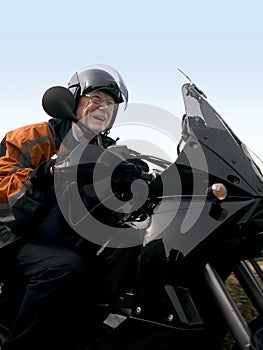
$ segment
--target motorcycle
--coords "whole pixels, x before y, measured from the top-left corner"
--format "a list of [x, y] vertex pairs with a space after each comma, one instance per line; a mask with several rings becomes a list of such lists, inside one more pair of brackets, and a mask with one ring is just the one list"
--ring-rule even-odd
[[[227, 332], [231, 333], [234, 342], [227, 348], [244, 350], [251, 349], [256, 350], [263, 349], [263, 273], [260, 265], [263, 249], [263, 165], [239, 139], [210, 104], [205, 95], [191, 80], [182, 86], [182, 93], [185, 106], [185, 113], [182, 119], [181, 139], [178, 144], [176, 161], [171, 163], [156, 157], [145, 155], [129, 150], [130, 154], [154, 165], [152, 173], [142, 173], [141, 177], [146, 181], [148, 188], [147, 197], [140, 207], [123, 214], [119, 213], [116, 227], [124, 231], [129, 229], [132, 233], [128, 240], [136, 233], [136, 237], [140, 237], [136, 243], [139, 253], [117, 281], [113, 293], [95, 302], [94, 325], [87, 325], [88, 338], [93, 334], [93, 345], [95, 349], [102, 350], [127, 349], [125, 350], [144, 349], [161, 350], [220, 349]], [[73, 113], [74, 101], [70, 92], [62, 87], [55, 87], [48, 90], [43, 99], [43, 106], [47, 113], [58, 118], [66, 118], [77, 121]], [[226, 281], [231, 274], [235, 275], [258, 315], [249, 323], [239, 310], [226, 285]], [[10, 307], [4, 279], [1, 285], [0, 323], [0, 337], [2, 341], [8, 333], [10, 322], [6, 316]], [[116, 147], [118, 157], [124, 158], [125, 149]], [[113, 240], [111, 231], [110, 237], [102, 238], [108, 242]], [[83, 131], [90, 135], [90, 131], [83, 125]], [[110, 151], [115, 156], [114, 145]], [[127, 244], [124, 249], [131, 249]], [[80, 237], [81, 242], [87, 238]]]

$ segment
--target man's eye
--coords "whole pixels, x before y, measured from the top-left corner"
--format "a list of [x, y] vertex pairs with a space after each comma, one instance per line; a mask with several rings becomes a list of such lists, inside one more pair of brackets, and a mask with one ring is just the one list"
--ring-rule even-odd
[[95, 102], [101, 103], [103, 101], [100, 97], [95, 95], [96, 96], [92, 96], [92, 100]]

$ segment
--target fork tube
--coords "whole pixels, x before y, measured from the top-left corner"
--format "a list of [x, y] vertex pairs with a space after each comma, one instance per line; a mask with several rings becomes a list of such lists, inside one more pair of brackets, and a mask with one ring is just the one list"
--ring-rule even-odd
[[220, 309], [224, 317], [225, 321], [228, 326], [231, 333], [242, 350], [248, 350], [251, 345], [251, 333], [249, 328], [243, 317], [231, 297], [226, 287], [218, 274], [214, 268], [208, 263], [207, 263], [205, 267], [204, 275]]
[[233, 271], [236, 277], [245, 291], [248, 296], [257, 310], [259, 314], [263, 314], [263, 288], [262, 286], [257, 279], [255, 275], [251, 269], [246, 261], [240, 261], [236, 266]]
[[263, 272], [260, 266], [256, 260], [252, 258], [253, 259], [249, 259], [249, 261], [255, 270], [262, 282], [263, 280]]

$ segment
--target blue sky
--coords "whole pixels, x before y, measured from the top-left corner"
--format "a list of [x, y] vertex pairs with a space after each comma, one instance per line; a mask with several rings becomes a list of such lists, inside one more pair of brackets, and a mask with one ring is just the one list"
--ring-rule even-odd
[[48, 119], [41, 107], [41, 98], [46, 89], [53, 85], [66, 85], [68, 81], [75, 71], [94, 63], [103, 63], [111, 65], [121, 72], [128, 84], [132, 102], [151, 104], [165, 109], [179, 117], [183, 114], [183, 105], [180, 92], [181, 86], [186, 80], [179, 72], [178, 68], [182, 69], [207, 95], [209, 100], [238, 136], [242, 140], [257, 154], [263, 159], [262, 139], [263, 125], [263, 67], [263, 29], [261, 1], [224, 1], [219, 2], [203, 1], [140, 1], [134, 0], [129, 2], [113, 1], [46, 1], [44, 2], [5, 2], [0, 5], [1, 55], [0, 71], [2, 82], [0, 101], [2, 110], [0, 138], [4, 136], [5, 132], [20, 126]]

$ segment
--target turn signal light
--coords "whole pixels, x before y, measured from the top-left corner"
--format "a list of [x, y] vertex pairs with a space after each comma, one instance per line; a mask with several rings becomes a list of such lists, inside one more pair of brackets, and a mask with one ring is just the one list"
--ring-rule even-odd
[[214, 196], [219, 200], [224, 200], [227, 196], [227, 190], [225, 186], [221, 183], [215, 183], [211, 186], [211, 190]]

